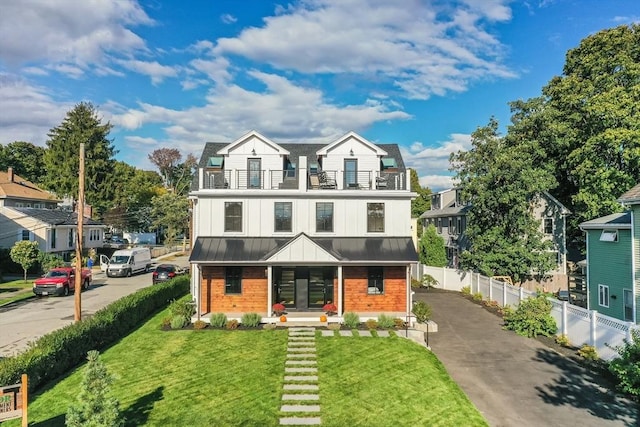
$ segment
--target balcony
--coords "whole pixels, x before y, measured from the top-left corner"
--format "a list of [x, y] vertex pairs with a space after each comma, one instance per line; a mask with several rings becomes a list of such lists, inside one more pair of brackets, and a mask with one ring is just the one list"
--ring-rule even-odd
[[355, 172], [333, 171], [315, 171], [306, 175], [306, 186], [304, 178], [301, 180], [299, 175], [301, 171], [289, 169], [285, 170], [224, 170], [220, 169], [216, 170], [201, 168], [199, 172], [200, 190], [301, 190], [305, 191], [327, 190], [331, 191], [340, 190], [352, 191], [363, 190], [367, 191], [374, 190], [409, 190], [407, 176], [404, 172], [382, 173], [378, 171], [361, 171]]

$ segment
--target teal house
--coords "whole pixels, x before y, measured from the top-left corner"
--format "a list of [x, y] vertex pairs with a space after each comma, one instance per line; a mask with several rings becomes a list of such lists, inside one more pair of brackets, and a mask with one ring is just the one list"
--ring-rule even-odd
[[625, 212], [613, 214], [582, 223], [579, 227], [586, 233], [587, 255], [587, 274], [588, 308], [618, 319], [635, 323], [640, 323], [639, 305], [640, 301], [640, 183], [622, 195], [618, 201], [628, 208]]

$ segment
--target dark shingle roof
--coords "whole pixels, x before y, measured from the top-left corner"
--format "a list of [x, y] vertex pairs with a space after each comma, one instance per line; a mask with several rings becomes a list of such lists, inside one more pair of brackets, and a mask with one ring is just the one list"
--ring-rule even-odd
[[[29, 208], [11, 208], [25, 215], [36, 219], [42, 222], [52, 225], [77, 225], [77, 213], [71, 211], [47, 209]], [[83, 221], [83, 225], [105, 225], [102, 223], [94, 220], [90, 218], [85, 217]]]
[[471, 208], [469, 204], [464, 206], [448, 207], [441, 209], [437, 209], [429, 210], [423, 213], [419, 218], [432, 218], [445, 217], [457, 215], [466, 215]]
[[[377, 263], [413, 263], [419, 261], [411, 237], [368, 237], [316, 238], [310, 237], [308, 238], [342, 262]], [[198, 237], [192, 250], [189, 262], [204, 263], [266, 263], [269, 257], [295, 240], [298, 236], [291, 238], [277, 238], [267, 237], [245, 238], [211, 237]]]

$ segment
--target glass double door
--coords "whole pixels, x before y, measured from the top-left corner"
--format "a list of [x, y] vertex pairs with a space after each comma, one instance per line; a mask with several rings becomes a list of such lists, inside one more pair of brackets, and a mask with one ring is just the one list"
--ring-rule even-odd
[[309, 309], [321, 309], [327, 302], [333, 302], [333, 285], [335, 274], [335, 267], [274, 267], [273, 272], [273, 288], [274, 303], [277, 302], [284, 304], [288, 310], [296, 310], [301, 311]]

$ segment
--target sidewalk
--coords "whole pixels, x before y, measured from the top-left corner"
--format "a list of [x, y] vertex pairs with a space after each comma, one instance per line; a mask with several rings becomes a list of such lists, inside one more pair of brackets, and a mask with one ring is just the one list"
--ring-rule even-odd
[[638, 407], [635, 403], [616, 395], [599, 384], [600, 379], [585, 368], [550, 349], [535, 339], [528, 339], [502, 329], [502, 319], [454, 292], [435, 290], [416, 294], [414, 300], [426, 301], [433, 309], [433, 320], [438, 324], [439, 332], [430, 334], [430, 346], [450, 374], [485, 417], [491, 426], [499, 427], [552, 426], [636, 426], [640, 421]]

